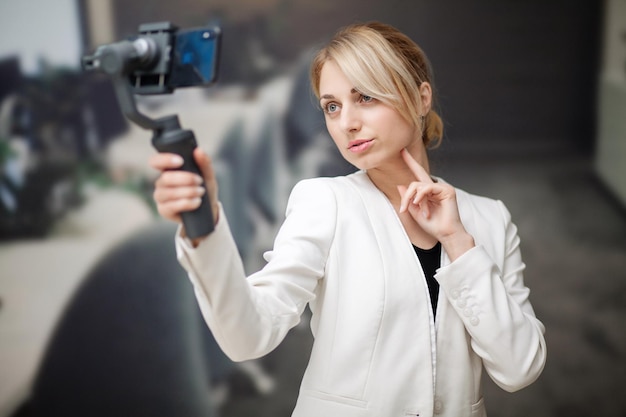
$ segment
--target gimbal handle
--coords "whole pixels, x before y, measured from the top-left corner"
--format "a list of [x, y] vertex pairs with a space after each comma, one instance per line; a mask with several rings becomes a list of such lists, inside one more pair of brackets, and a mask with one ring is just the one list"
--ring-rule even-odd
[[[129, 77], [134, 71], [144, 68], [158, 58], [159, 49], [147, 38], [140, 38], [134, 41], [124, 41], [100, 47], [93, 56], [83, 56], [83, 67], [87, 70], [100, 70], [111, 76], [120, 107], [125, 116], [130, 120], [141, 127], [153, 131], [152, 144], [158, 152], [174, 153], [179, 155], [185, 160], [181, 169], [203, 176], [193, 157], [193, 152], [197, 145], [194, 133], [190, 130], [185, 130], [181, 128], [178, 116], [174, 115], [167, 116], [157, 119], [153, 119], [141, 113], [137, 108]], [[208, 235], [214, 230], [214, 221], [207, 191], [202, 196], [200, 205], [196, 210], [180, 213], [186, 234], [191, 240]]]

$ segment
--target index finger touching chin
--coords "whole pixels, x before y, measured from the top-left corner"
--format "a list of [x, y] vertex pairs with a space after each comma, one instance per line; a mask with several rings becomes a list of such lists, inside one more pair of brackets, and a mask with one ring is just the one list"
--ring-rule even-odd
[[433, 182], [429, 175], [426, 171], [408, 151], [404, 148], [401, 153], [404, 160], [407, 165], [411, 170], [418, 180], [422, 182], [431, 183]]

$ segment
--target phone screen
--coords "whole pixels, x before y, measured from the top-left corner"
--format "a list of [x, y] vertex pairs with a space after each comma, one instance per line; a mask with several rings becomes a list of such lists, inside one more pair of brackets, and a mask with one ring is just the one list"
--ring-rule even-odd
[[192, 29], [178, 32], [176, 36], [173, 54], [172, 55], [172, 68], [170, 82], [170, 86], [176, 88], [180, 87], [205, 86], [212, 84], [216, 81], [218, 69], [219, 48], [221, 32], [217, 29], [211, 29], [203, 28], [201, 29]]

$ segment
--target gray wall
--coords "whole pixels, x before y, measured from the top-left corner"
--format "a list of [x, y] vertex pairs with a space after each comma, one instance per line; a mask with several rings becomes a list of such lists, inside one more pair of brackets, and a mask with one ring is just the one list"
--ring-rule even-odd
[[[261, 42], [267, 52], [283, 63], [294, 60], [302, 50], [325, 39], [339, 27], [351, 22], [375, 19], [391, 23], [407, 33], [423, 47], [431, 59], [440, 96], [440, 106], [447, 129], [447, 149], [451, 151], [484, 151], [514, 150], [535, 152], [561, 150], [563, 146], [591, 152], [594, 146], [596, 81], [599, 62], [603, 3], [595, 0], [513, 1], [484, 0], [468, 2], [453, 0], [386, 1], [362, 0], [308, 2], [303, 0], [258, 2], [255, 8], [245, 7], [246, 1], [226, 2], [218, 7], [189, 0], [180, 2], [158, 1], [135, 1], [131, 3], [115, 0], [117, 31], [120, 36], [131, 34], [143, 21], [170, 20], [182, 26], [202, 24], [211, 17], [221, 16], [225, 24], [225, 72], [231, 76], [230, 81], [252, 83], [263, 78], [243, 64], [249, 57], [242, 48], [250, 38]], [[237, 72], [236, 67], [248, 68]]]

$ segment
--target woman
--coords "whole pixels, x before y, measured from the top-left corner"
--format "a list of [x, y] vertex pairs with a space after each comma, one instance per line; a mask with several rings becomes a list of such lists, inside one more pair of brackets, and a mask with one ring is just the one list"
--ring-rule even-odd
[[202, 190], [196, 186], [206, 180], [215, 216], [216, 230], [207, 237], [190, 243], [182, 229], [175, 239], [180, 261], [192, 280], [204, 317], [223, 350], [235, 361], [258, 358], [273, 350], [298, 322], [307, 303], [312, 311], [311, 328], [315, 339], [293, 416], [485, 416], [481, 387], [482, 368], [503, 390], [516, 391], [533, 382], [541, 374], [546, 358], [544, 327], [534, 314], [524, 282], [518, 234], [503, 203], [469, 194], [429, 174], [427, 148], [441, 139], [442, 122], [432, 108], [433, 90], [426, 57], [416, 44], [392, 27], [378, 23], [352, 25], [342, 30], [315, 56], [310, 79], [325, 115], [328, 131], [345, 159], [360, 170], [346, 177], [307, 179], [294, 186], [273, 250], [265, 254], [266, 267], [247, 278], [220, 205], [210, 159], [199, 149], [194, 155], [204, 174], [204, 179], [176, 170], [182, 161], [172, 155], [154, 155], [150, 164], [163, 172], [156, 184], [154, 195], [161, 216], [180, 222], [179, 212], [197, 207]]

